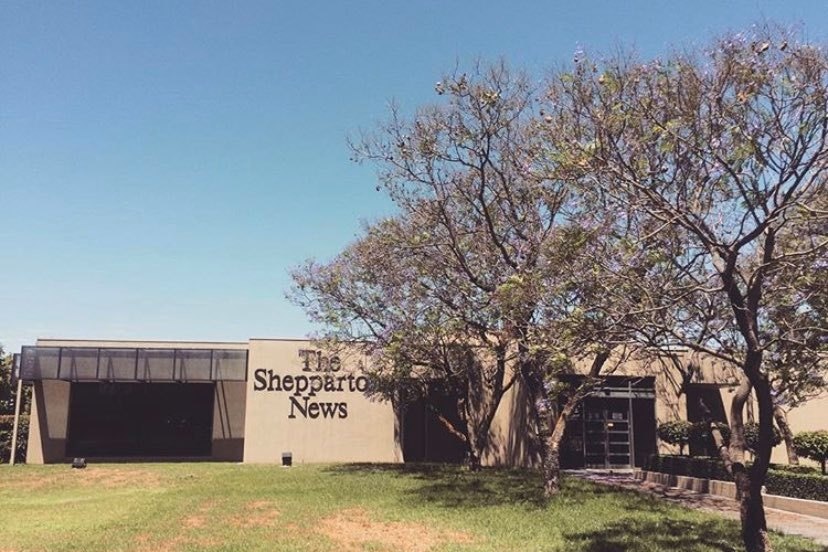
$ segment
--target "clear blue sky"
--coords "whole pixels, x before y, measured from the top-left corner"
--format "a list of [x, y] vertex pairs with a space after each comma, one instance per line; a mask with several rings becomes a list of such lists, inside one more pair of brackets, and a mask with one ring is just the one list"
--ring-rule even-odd
[[392, 209], [374, 187], [373, 169], [350, 163], [345, 136], [383, 118], [392, 97], [409, 109], [434, 100], [433, 83], [456, 63], [503, 57], [514, 65], [538, 71], [568, 62], [579, 47], [598, 52], [627, 43], [648, 57], [767, 19], [799, 26], [809, 39], [824, 42], [828, 35], [828, 11], [824, 2], [707, 1], [503, 2], [420, 1], [326, 2], [142, 2], [1, 2], [0, 7], [0, 248], [0, 342], [12, 351], [41, 337], [244, 340], [250, 337], [301, 337], [312, 329], [302, 313], [284, 300], [289, 268], [309, 257], [328, 258], [354, 238], [361, 221], [376, 219]]

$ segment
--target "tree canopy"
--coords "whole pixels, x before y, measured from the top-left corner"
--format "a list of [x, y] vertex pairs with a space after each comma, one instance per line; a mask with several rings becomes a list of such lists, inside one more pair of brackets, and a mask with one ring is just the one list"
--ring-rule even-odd
[[[824, 387], [828, 341], [826, 265], [828, 261], [828, 147], [828, 58], [820, 48], [799, 41], [782, 29], [762, 27], [713, 41], [705, 51], [675, 53], [667, 58], [641, 61], [627, 52], [600, 59], [580, 54], [572, 66], [537, 82], [501, 63], [447, 75], [435, 86], [439, 100], [408, 117], [393, 106], [388, 122], [352, 141], [354, 157], [377, 166], [380, 188], [398, 205], [398, 215], [370, 226], [358, 240], [329, 263], [310, 262], [295, 271], [293, 298], [323, 325], [322, 337], [360, 343], [376, 357], [377, 379], [390, 396], [407, 390], [419, 365], [465, 389], [482, 388], [486, 401], [465, 400], [467, 422], [483, 411], [482, 423], [464, 431], [471, 448], [481, 452], [493, 411], [510, 382], [502, 366], [510, 361], [530, 398], [536, 436], [549, 495], [557, 488], [557, 449], [567, 417], [589, 387], [581, 387], [559, 408], [556, 380], [579, 357], [593, 359], [587, 383], [612, 369], [617, 353], [686, 347], [738, 367], [743, 377], [731, 409], [729, 442], [720, 449], [742, 495], [743, 536], [748, 550], [767, 550], [768, 544], [760, 490], [769, 464], [775, 408], [799, 403]], [[743, 408], [751, 392], [758, 401], [759, 422], [753, 467], [746, 468]]]

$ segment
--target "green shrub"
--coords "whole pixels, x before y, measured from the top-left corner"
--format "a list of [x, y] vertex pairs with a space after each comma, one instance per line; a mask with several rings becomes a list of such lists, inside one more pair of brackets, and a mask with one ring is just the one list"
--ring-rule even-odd
[[828, 459], [828, 431], [824, 430], [801, 432], [796, 435], [793, 440], [794, 447], [799, 455], [816, 461], [821, 463], [822, 473], [826, 475], [826, 459]]
[[[744, 429], [746, 446], [749, 451], [754, 452], [758, 446], [759, 438], [759, 423], [746, 423]], [[771, 447], [772, 448], [778, 445], [782, 442], [782, 435], [774, 424], [772, 427], [773, 432], [772, 436]]]
[[[13, 416], [0, 416], [0, 463], [8, 463], [10, 460], [10, 452], [12, 439], [13, 425]], [[27, 447], [29, 416], [21, 416], [16, 449], [15, 462], [24, 462], [26, 454]]]
[[662, 456], [652, 455], [645, 464], [645, 470], [675, 475], [688, 476], [707, 479], [732, 480], [732, 476], [727, 471], [720, 459], [711, 457], [692, 457], [676, 455], [666, 455]]
[[[699, 442], [708, 442], [712, 445], [709, 450], [714, 450], [712, 434], [705, 422], [693, 423], [689, 432], [690, 438]], [[744, 425], [744, 434], [747, 450], [754, 453], [758, 445], [759, 427], [757, 423], [749, 422]], [[715, 426], [720, 432], [725, 445], [729, 445], [731, 432], [728, 424], [721, 422], [715, 422], [710, 425]], [[776, 426], [772, 426], [773, 431], [772, 440], [772, 448], [778, 445], [782, 442], [782, 436]]]
[[685, 446], [689, 443], [691, 430], [693, 424], [683, 420], [676, 420], [659, 424], [657, 431], [658, 437], [663, 441], [669, 444], [679, 446], [680, 454], [683, 455]]
[[775, 470], [769, 470], [766, 478], [765, 485], [767, 493], [795, 498], [815, 500], [828, 502], [828, 478], [820, 474], [806, 474]]

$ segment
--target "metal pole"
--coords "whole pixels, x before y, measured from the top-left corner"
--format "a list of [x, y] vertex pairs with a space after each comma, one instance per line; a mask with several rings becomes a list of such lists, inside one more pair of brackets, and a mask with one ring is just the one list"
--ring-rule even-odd
[[14, 465], [15, 461], [17, 441], [17, 437], [19, 424], [22, 388], [22, 380], [19, 376], [17, 380], [15, 407], [15, 411], [14, 418], [12, 439], [10, 457], [10, 465]]
[[628, 407], [629, 411], [628, 416], [628, 426], [629, 458], [631, 467], [635, 469], [635, 442], [634, 435], [633, 394], [631, 383], [628, 379]]

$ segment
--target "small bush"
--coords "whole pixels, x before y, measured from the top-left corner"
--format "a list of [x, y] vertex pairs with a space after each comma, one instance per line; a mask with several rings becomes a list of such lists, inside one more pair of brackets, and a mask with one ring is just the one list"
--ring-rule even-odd
[[[705, 422], [693, 423], [689, 431], [690, 439], [700, 443], [710, 443], [710, 451], [716, 450], [713, 442], [713, 438], [710, 430]], [[751, 422], [744, 425], [744, 434], [747, 450], [754, 453], [758, 445], [759, 435], [759, 424]], [[715, 422], [710, 425], [715, 426], [721, 434], [725, 446], [729, 445], [731, 432], [728, 424], [721, 422]], [[773, 431], [772, 440], [772, 448], [778, 445], [782, 442], [782, 435], [776, 426], [772, 426]]]
[[680, 454], [684, 455], [684, 448], [689, 443], [691, 430], [693, 424], [683, 420], [676, 420], [659, 424], [657, 431], [658, 437], [663, 441], [669, 444], [679, 446]]
[[[13, 428], [13, 416], [0, 416], [0, 463], [9, 463]], [[15, 458], [16, 462], [24, 462], [26, 454], [27, 447], [29, 416], [21, 416], [20, 421]]]
[[[745, 439], [747, 448], [749, 451], [754, 452], [758, 446], [759, 438], [759, 424], [755, 423], [746, 423], [744, 429]], [[771, 447], [772, 448], [778, 445], [782, 442], [782, 435], [774, 424], [772, 427], [773, 432], [772, 436]]]
[[793, 440], [794, 447], [799, 455], [816, 461], [821, 463], [822, 473], [826, 475], [826, 459], [828, 459], [828, 431], [824, 430], [797, 433]]

